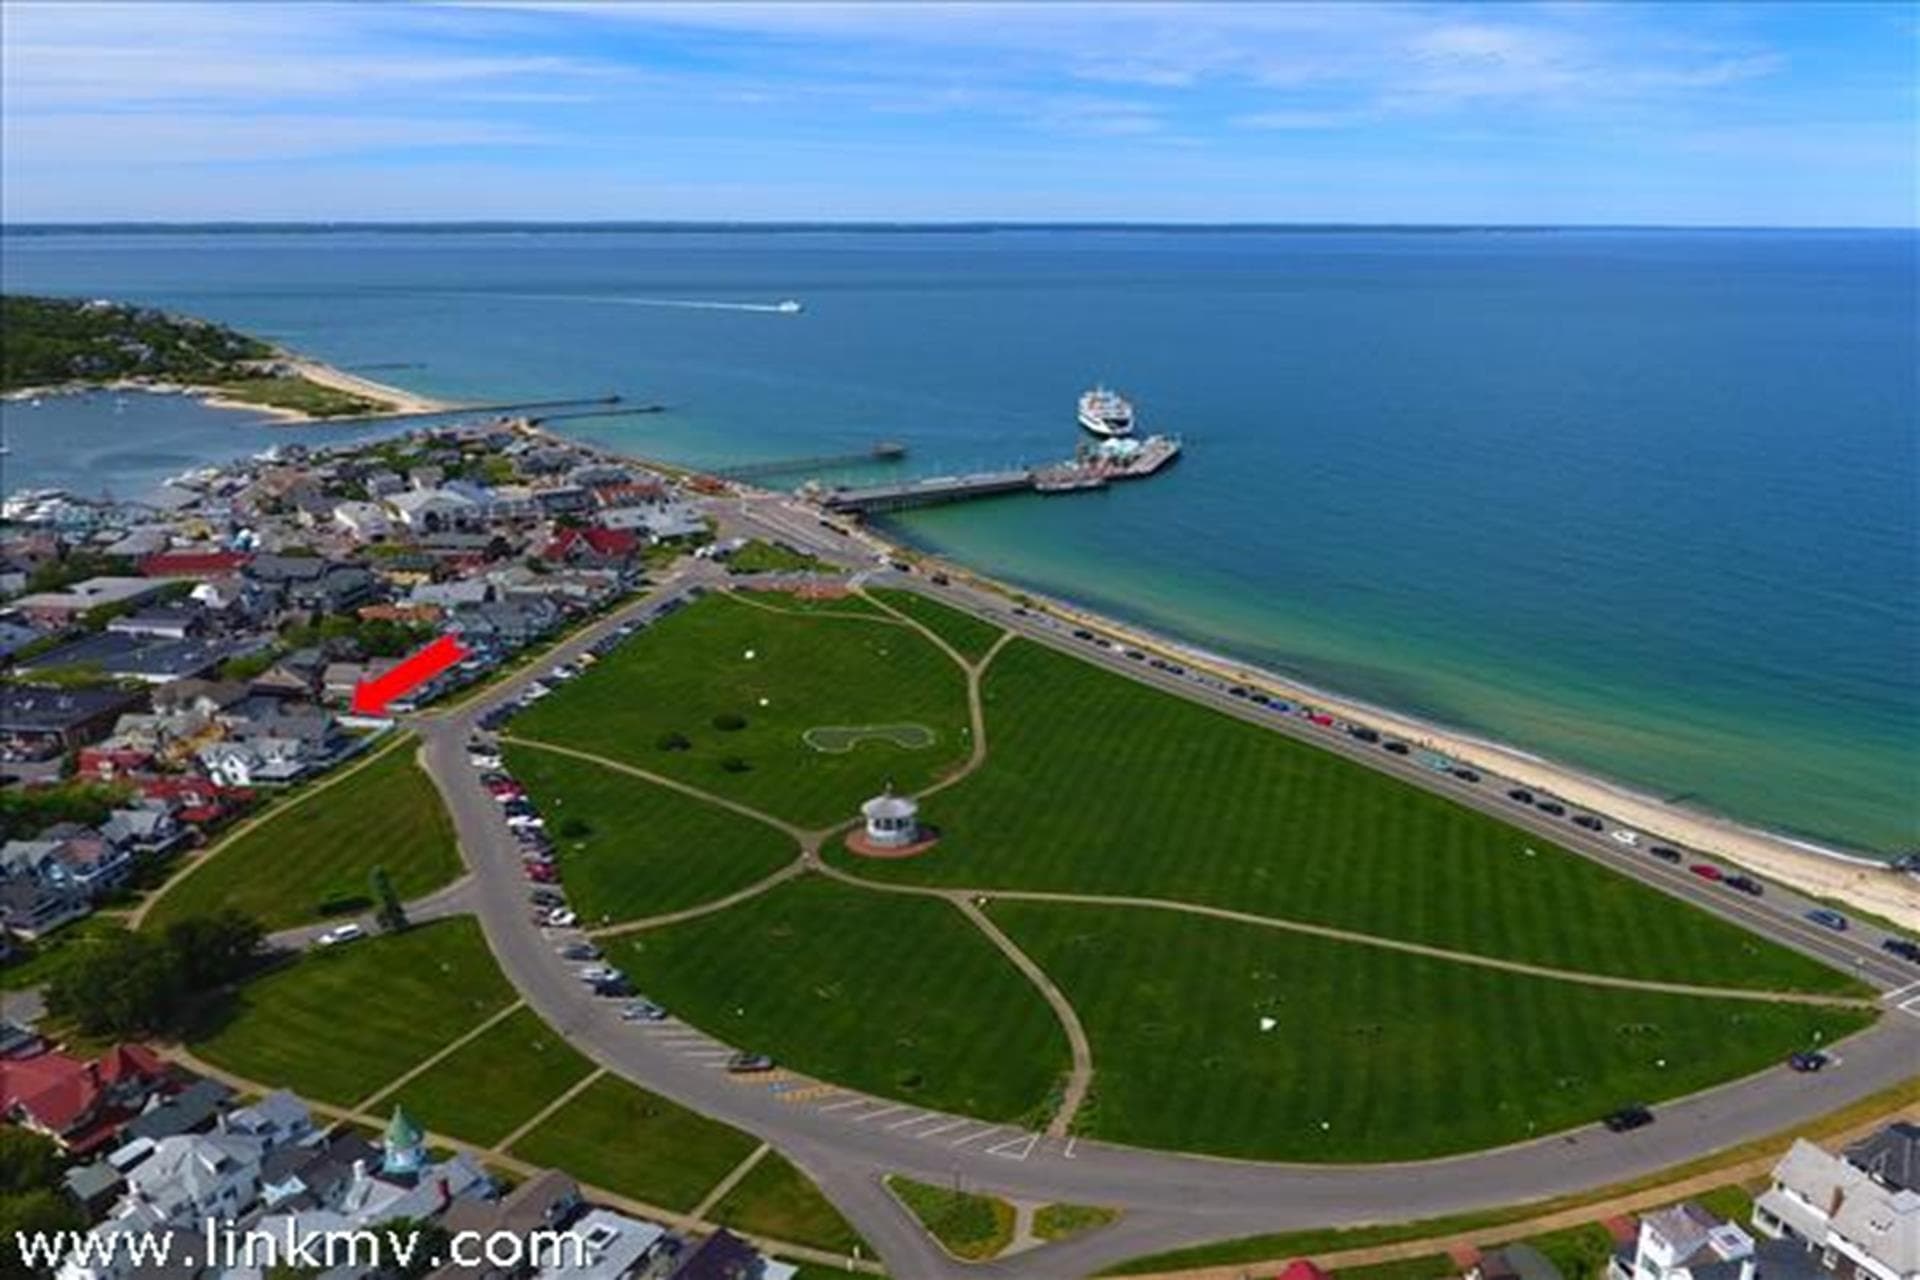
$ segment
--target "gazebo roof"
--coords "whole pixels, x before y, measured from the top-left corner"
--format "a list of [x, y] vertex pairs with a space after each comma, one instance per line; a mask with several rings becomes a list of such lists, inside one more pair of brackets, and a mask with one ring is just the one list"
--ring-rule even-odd
[[890, 789], [881, 795], [868, 800], [862, 806], [862, 814], [869, 819], [882, 818], [904, 819], [914, 817], [917, 813], [917, 805], [911, 798], [894, 795]]

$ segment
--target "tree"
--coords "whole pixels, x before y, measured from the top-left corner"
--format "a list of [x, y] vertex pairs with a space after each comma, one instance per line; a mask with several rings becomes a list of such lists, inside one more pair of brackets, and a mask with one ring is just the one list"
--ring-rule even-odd
[[[377, 1273], [381, 1280], [410, 1280], [430, 1274], [436, 1267], [436, 1259], [444, 1257], [452, 1238], [446, 1228], [431, 1220], [403, 1216], [380, 1225], [383, 1242], [392, 1241], [399, 1242], [401, 1248], [408, 1249], [408, 1259], [404, 1265], [395, 1260], [387, 1263]], [[396, 1251], [389, 1248], [385, 1256], [392, 1260]]]
[[715, 729], [725, 732], [734, 732], [745, 728], [747, 724], [746, 717], [736, 712], [724, 712], [715, 715], [712, 719], [712, 724]]
[[58, 1147], [52, 1140], [38, 1133], [12, 1126], [0, 1127], [0, 1196], [8, 1196], [55, 1187], [59, 1179], [62, 1161]]
[[163, 937], [183, 987], [192, 992], [208, 990], [243, 977], [255, 964], [266, 935], [260, 923], [237, 909], [225, 908], [210, 916], [191, 917], [169, 924]]
[[168, 1028], [180, 1013], [184, 988], [178, 964], [169, 948], [162, 942], [144, 934], [117, 933], [83, 947], [55, 973], [46, 988], [46, 1007], [57, 1016], [71, 1018], [83, 1034], [96, 1036], [155, 1032]]
[[6, 1263], [0, 1266], [0, 1275], [22, 1274], [12, 1269], [14, 1245], [18, 1234], [26, 1235], [85, 1230], [88, 1224], [86, 1216], [74, 1202], [59, 1191], [43, 1188], [16, 1195], [0, 1196], [0, 1259]]
[[376, 906], [376, 919], [380, 928], [386, 933], [397, 933], [409, 928], [409, 921], [404, 907], [384, 867], [376, 865], [369, 874], [369, 884]]

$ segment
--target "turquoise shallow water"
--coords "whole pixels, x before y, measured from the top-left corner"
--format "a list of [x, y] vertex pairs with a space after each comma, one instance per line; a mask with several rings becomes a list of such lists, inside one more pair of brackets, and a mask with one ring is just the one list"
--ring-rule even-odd
[[[914, 513], [899, 532], [1009, 578], [1078, 599], [1349, 693], [1404, 708], [1743, 819], [1876, 852], [1920, 843], [1920, 463], [1916, 459], [1916, 237], [1910, 233], [682, 232], [441, 231], [7, 235], [0, 275], [6, 289], [131, 298], [216, 317], [350, 366], [404, 361], [419, 368], [368, 373], [442, 396], [494, 400], [617, 391], [674, 405], [671, 415], [569, 423], [578, 433], [638, 451], [704, 464], [853, 449], [885, 436], [909, 443], [914, 472], [1050, 458], [1072, 449], [1074, 395], [1099, 378], [1128, 390], [1151, 427], [1184, 433], [1190, 454], [1155, 482], [1069, 499], [1016, 498]], [[274, 434], [183, 404], [151, 419], [105, 401], [0, 415], [11, 444], [7, 486], [87, 480], [133, 488], [197, 460], [257, 449]], [[661, 300], [767, 303], [802, 298], [805, 315], [660, 306]]]

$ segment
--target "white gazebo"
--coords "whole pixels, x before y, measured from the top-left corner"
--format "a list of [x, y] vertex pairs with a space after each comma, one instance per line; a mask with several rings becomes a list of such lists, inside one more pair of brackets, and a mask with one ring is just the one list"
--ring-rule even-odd
[[862, 804], [867, 844], [880, 849], [895, 849], [914, 844], [920, 836], [916, 802], [909, 797], [894, 795], [890, 782], [884, 792]]

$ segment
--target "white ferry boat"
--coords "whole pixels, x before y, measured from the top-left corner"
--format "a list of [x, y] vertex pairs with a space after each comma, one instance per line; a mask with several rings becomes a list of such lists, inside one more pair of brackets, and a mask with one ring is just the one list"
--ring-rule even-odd
[[1098, 386], [1079, 397], [1078, 419], [1081, 426], [1091, 433], [1104, 438], [1128, 436], [1134, 428], [1134, 411], [1132, 405], [1117, 392]]
[[783, 314], [797, 314], [803, 311], [803, 304], [796, 299], [785, 299], [778, 303], [774, 309]]

